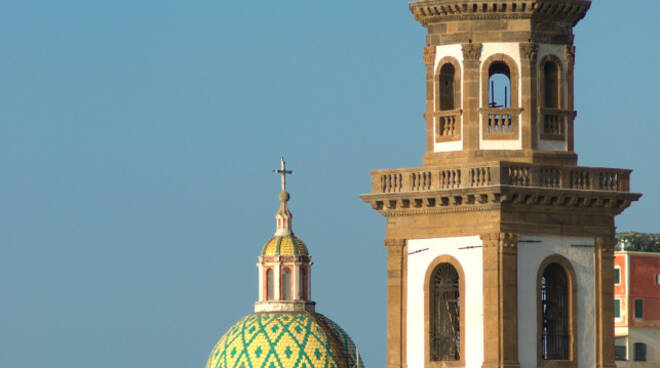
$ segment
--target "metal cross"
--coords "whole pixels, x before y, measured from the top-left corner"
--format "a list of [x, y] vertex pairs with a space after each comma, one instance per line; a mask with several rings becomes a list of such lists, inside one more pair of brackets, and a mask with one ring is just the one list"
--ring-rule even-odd
[[276, 170], [273, 170], [273, 172], [282, 176], [281, 180], [282, 186], [282, 191], [286, 193], [286, 175], [288, 174], [292, 174], [292, 171], [288, 170], [286, 170], [286, 164], [283, 157], [281, 159], [281, 168]]

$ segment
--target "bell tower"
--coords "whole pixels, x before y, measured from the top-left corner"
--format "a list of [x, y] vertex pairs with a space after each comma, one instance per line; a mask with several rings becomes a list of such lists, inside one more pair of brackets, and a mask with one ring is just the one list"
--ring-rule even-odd
[[386, 218], [388, 312], [387, 337], [387, 368], [489, 367], [614, 367], [613, 314], [613, 253], [615, 242], [614, 218], [642, 195], [630, 192], [630, 170], [577, 166], [573, 130], [576, 114], [573, 101], [573, 74], [575, 59], [573, 28], [592, 5], [589, 0], [511, 0], [494, 2], [470, 0], [421, 0], [410, 3], [410, 10], [417, 21], [428, 30], [423, 56], [426, 73], [426, 148], [422, 167], [371, 171], [373, 191], [360, 197]]
[[411, 2], [410, 8], [416, 20], [428, 30], [427, 45], [424, 49], [424, 61], [426, 68], [426, 152], [423, 165], [430, 166], [449, 163], [486, 161], [501, 159], [520, 162], [575, 165], [578, 159], [573, 150], [573, 126], [575, 115], [573, 100], [573, 70], [575, 50], [573, 43], [573, 26], [586, 14], [591, 1], [579, 0], [549, 0], [496, 2], [435, 0]]

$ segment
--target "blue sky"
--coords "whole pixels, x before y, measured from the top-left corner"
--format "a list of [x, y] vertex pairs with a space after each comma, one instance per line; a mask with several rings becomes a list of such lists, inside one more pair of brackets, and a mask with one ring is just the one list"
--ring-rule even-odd
[[[411, 17], [405, 1], [260, 2], [228, 1], [30, 0], [0, 4], [0, 299], [0, 366], [21, 368], [44, 364], [53, 367], [202, 367], [212, 346], [231, 324], [252, 310], [256, 295], [256, 256], [273, 232], [279, 179], [271, 172], [284, 154], [294, 175], [288, 180], [295, 231], [307, 244], [314, 259], [312, 283], [317, 310], [339, 323], [353, 336], [368, 367], [385, 365], [385, 250], [382, 243], [385, 220], [357, 197], [370, 189], [369, 169], [419, 166], [424, 148], [424, 69], [421, 58], [425, 32]], [[632, 6], [616, 1], [595, 1], [586, 19], [576, 27], [576, 147], [581, 165], [633, 168], [632, 188], [645, 196], [616, 220], [619, 230], [660, 231], [656, 210], [660, 205], [658, 160], [660, 125], [657, 115], [659, 75], [657, 71], [660, 2], [639, 0]]]

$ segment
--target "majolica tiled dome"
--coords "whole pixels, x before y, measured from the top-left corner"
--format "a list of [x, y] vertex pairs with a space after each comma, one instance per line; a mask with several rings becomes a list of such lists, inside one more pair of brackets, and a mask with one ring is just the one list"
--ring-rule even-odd
[[273, 236], [264, 246], [261, 253], [261, 256], [308, 256], [309, 254], [307, 248], [302, 240], [301, 240], [292, 234], [284, 236]]
[[255, 313], [248, 315], [235, 324], [219, 341], [213, 349], [206, 364], [206, 368], [364, 368], [361, 359], [356, 365], [356, 346], [345, 331], [332, 321], [317, 313], [295, 312], [293, 313]]

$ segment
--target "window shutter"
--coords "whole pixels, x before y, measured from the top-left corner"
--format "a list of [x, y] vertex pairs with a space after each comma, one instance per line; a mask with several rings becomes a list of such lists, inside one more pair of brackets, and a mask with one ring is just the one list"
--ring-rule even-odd
[[635, 355], [634, 360], [637, 361], [646, 361], [646, 344], [642, 343], [636, 343], [634, 344], [635, 350]]
[[620, 318], [620, 302], [622, 302], [618, 299], [615, 299], [614, 304], [614, 317], [616, 318]]

